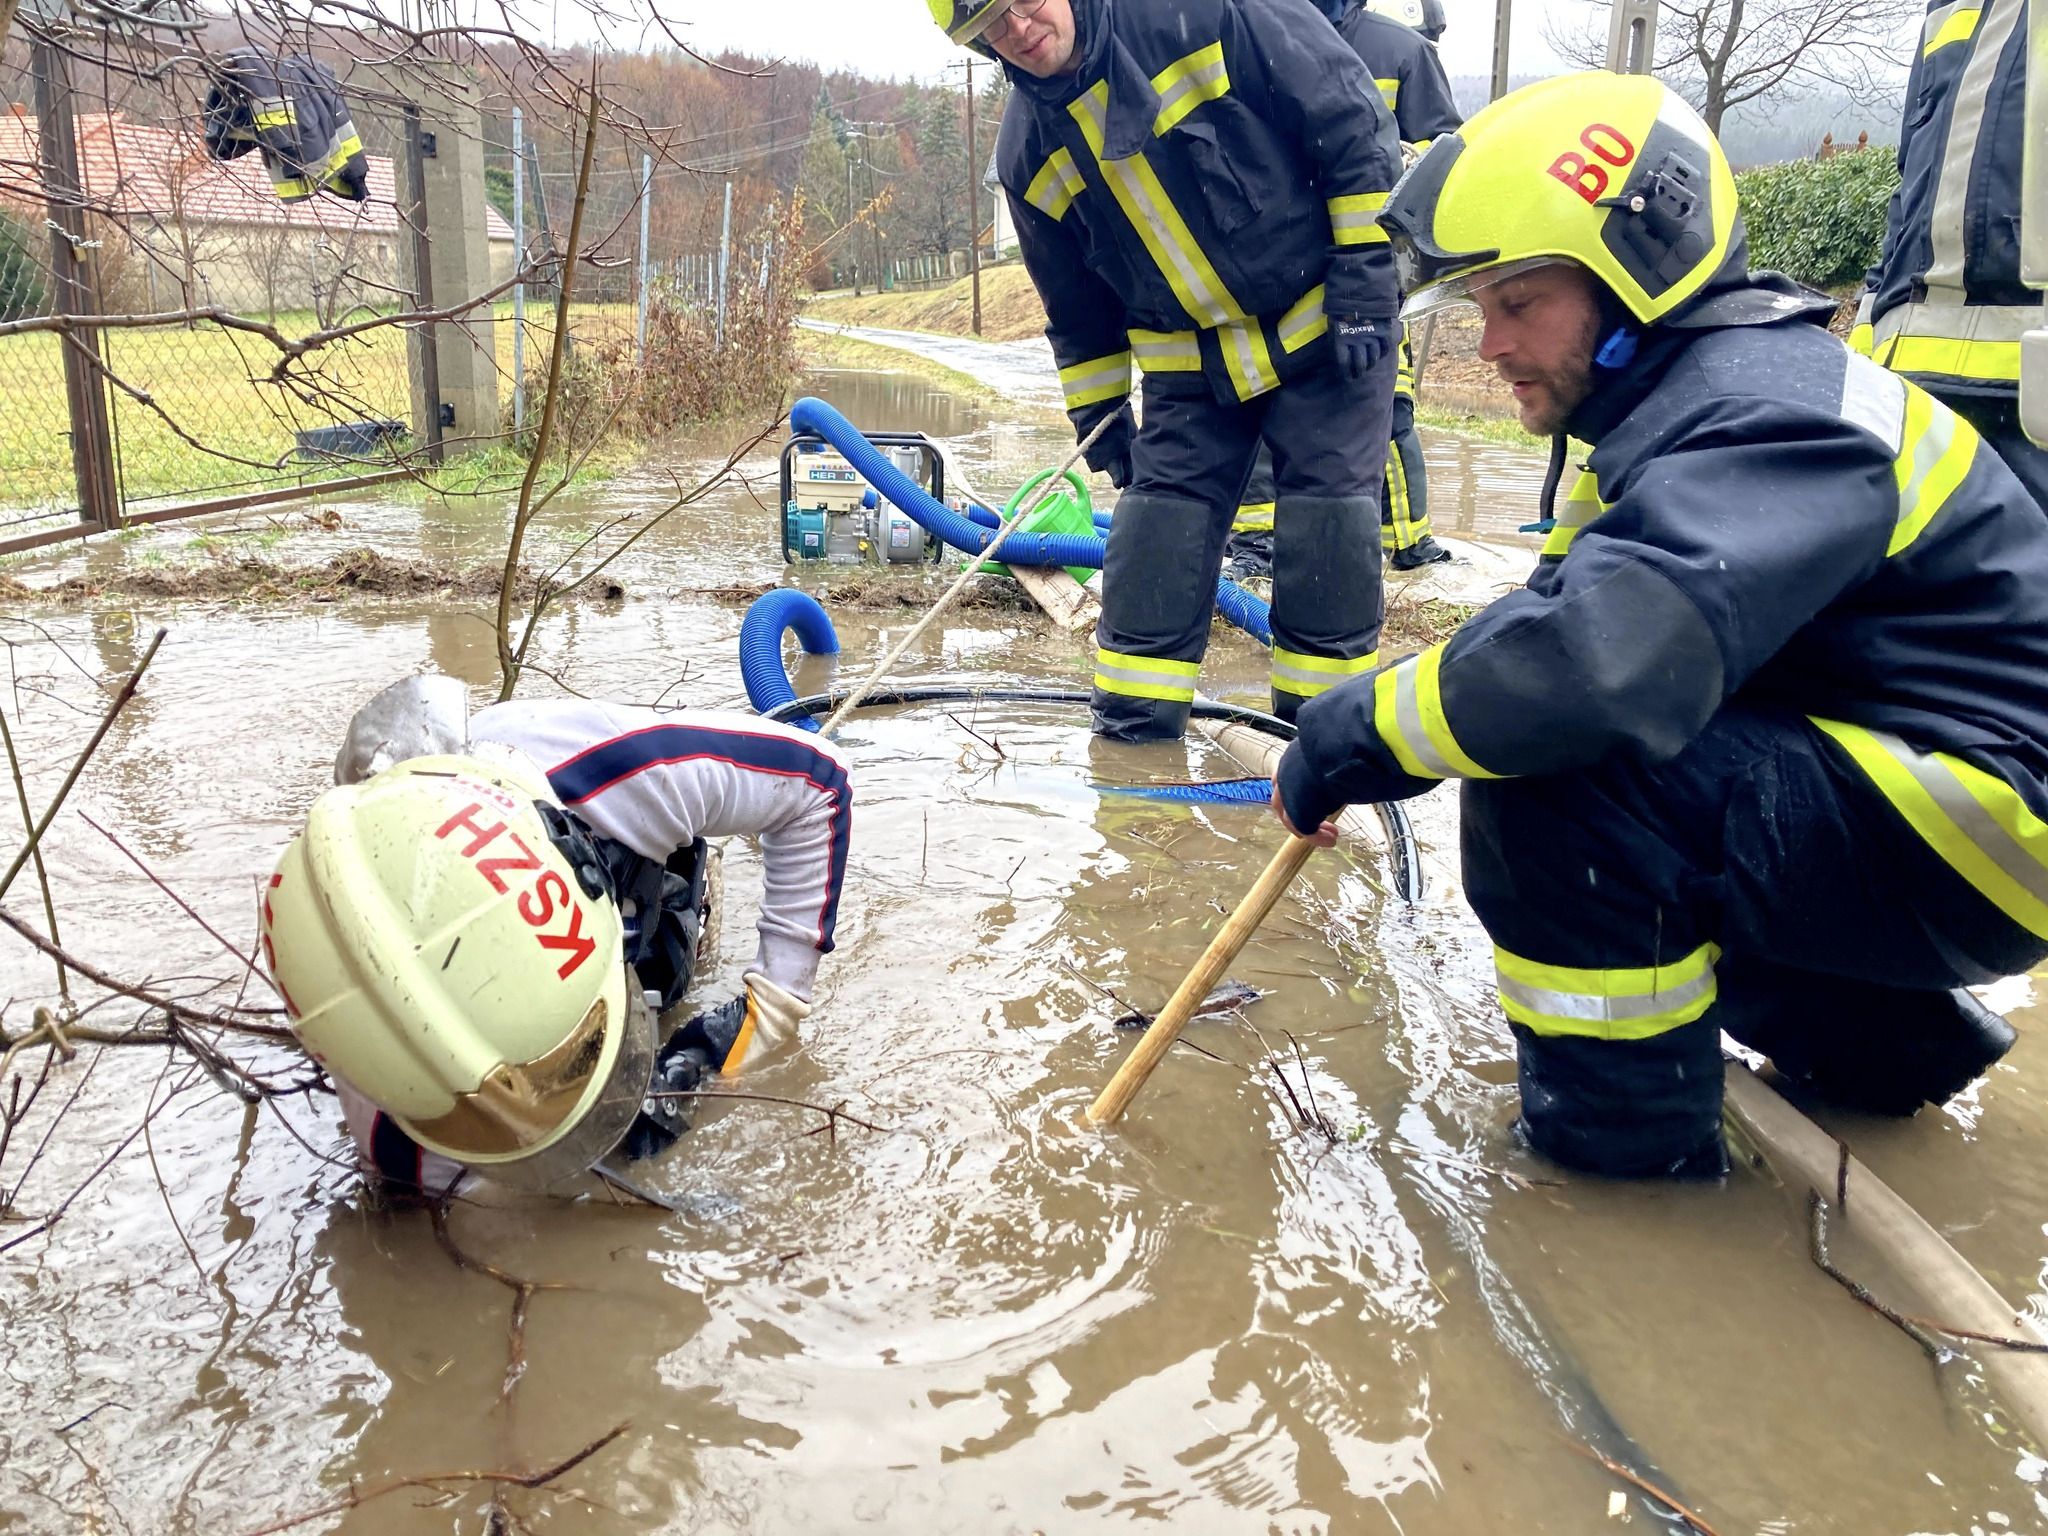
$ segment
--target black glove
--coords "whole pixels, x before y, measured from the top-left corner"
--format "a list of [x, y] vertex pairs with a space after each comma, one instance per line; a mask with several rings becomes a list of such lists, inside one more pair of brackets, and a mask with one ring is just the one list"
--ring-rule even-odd
[[698, 1022], [694, 1020], [659, 1054], [643, 1105], [619, 1144], [619, 1152], [629, 1161], [655, 1156], [670, 1148], [690, 1126], [684, 1112], [685, 1099], [661, 1095], [688, 1094], [716, 1070], [702, 1045], [686, 1042], [684, 1033]]
[[1336, 363], [1344, 378], [1355, 383], [1365, 378], [1387, 353], [1391, 345], [1394, 326], [1388, 321], [1350, 317], [1332, 317], [1331, 323]]
[[1113, 417], [1108, 426], [1086, 451], [1085, 460], [1090, 469], [1107, 474], [1114, 488], [1124, 489], [1132, 480], [1132, 443], [1135, 432], [1135, 419], [1127, 397], [1114, 401], [1106, 401], [1068, 413], [1075, 426], [1077, 441], [1085, 439], [1105, 417]]

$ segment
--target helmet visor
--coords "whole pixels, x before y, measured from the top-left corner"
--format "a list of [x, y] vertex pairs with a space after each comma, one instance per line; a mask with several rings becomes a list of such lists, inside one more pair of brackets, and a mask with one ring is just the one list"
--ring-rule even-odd
[[1403, 322], [1411, 322], [1454, 306], [1477, 303], [1479, 294], [1497, 284], [1529, 272], [1554, 265], [1574, 265], [1563, 258], [1541, 255], [1479, 268], [1418, 287], [1405, 300], [1401, 312]]
[[496, 1180], [534, 1190], [547, 1190], [580, 1181], [593, 1165], [613, 1151], [643, 1107], [651, 1082], [657, 1045], [657, 1023], [647, 1007], [636, 976], [628, 968], [626, 1013], [621, 1025], [619, 1046], [603, 1079], [582, 1100], [582, 1112], [572, 1125], [540, 1149], [504, 1159], [476, 1160], [469, 1165]]
[[1009, 12], [1015, 0], [956, 0], [952, 8], [953, 18], [946, 28], [950, 40], [957, 44], [966, 45], [976, 42]]

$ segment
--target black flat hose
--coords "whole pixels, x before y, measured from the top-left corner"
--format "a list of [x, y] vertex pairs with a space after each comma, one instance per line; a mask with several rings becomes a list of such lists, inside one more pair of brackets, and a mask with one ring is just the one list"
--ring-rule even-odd
[[[864, 696], [861, 707], [971, 702], [981, 700], [1087, 706], [1093, 700], [1089, 690], [947, 684], [915, 684], [873, 690]], [[1422, 898], [1422, 865], [1410, 823], [1401, 804], [1374, 805], [1386, 832], [1387, 852], [1396, 894], [1409, 903]], [[1290, 742], [1297, 735], [1294, 726], [1276, 716], [1244, 705], [1198, 698], [1190, 710], [1194, 718], [1233, 721]], [[849, 695], [842, 691], [798, 697], [763, 712], [763, 718], [785, 723], [830, 712]]]

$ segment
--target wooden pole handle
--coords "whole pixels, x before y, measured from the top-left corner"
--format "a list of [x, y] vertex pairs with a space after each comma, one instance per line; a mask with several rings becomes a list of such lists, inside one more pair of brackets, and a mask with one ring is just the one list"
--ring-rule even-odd
[[1087, 1120], [1098, 1127], [1118, 1120], [1159, 1062], [1166, 1055], [1196, 1007], [1210, 991], [1314, 851], [1315, 842], [1291, 835], [1232, 914], [1086, 1113]]

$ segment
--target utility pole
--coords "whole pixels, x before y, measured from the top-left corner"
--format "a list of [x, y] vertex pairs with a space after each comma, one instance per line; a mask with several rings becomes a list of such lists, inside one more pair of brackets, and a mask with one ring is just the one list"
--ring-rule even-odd
[[[870, 214], [870, 223], [874, 261], [873, 278], [876, 292], [881, 293], [886, 287], [880, 242], [882, 238], [878, 220]], [[872, 164], [869, 135], [862, 134], [862, 160], [866, 173], [866, 190], [871, 210], [876, 198], [875, 169]]]
[[963, 63], [965, 78], [965, 100], [967, 120], [966, 141], [966, 173], [968, 200], [968, 254], [972, 291], [972, 333], [978, 336], [982, 333], [982, 313], [978, 242], [979, 227], [976, 134], [976, 108], [972, 75], [977, 61], [970, 59]]
[[1646, 74], [1651, 73], [1660, 0], [1616, 0], [1611, 8], [1610, 31], [1606, 68], [1616, 73]]
[[1512, 0], [1497, 0], [1492, 74], [1490, 100], [1497, 100], [1508, 92], [1509, 62], [1512, 10]]
[[[847, 224], [850, 229], [854, 217], [852, 163], [852, 155], [843, 153], [843, 160], [846, 176], [846, 206]], [[862, 293], [859, 264], [858, 236], [855, 230], [848, 244], [853, 273], [854, 297], [860, 297]]]

